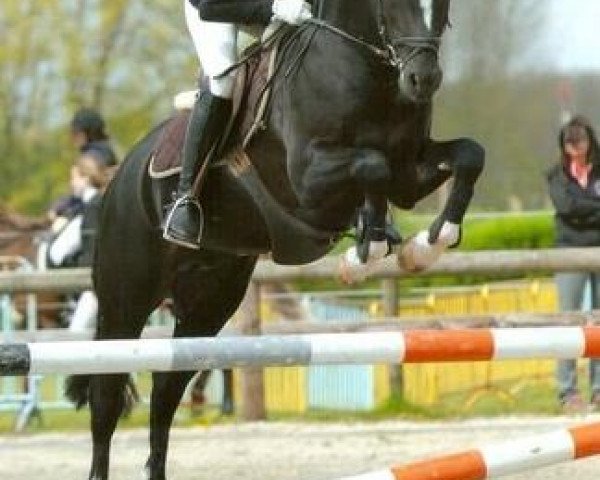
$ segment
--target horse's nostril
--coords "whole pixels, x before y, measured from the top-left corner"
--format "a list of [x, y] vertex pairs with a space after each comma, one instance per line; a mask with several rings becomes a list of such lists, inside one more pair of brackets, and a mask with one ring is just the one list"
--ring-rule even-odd
[[419, 85], [419, 78], [418, 74], [414, 73], [411, 73], [409, 76], [409, 80], [411, 84], [412, 87], [417, 88]]
[[437, 72], [427, 73], [421, 73], [413, 72], [406, 76], [407, 85], [411, 88], [417, 91], [429, 92], [437, 89], [440, 83], [441, 77]]

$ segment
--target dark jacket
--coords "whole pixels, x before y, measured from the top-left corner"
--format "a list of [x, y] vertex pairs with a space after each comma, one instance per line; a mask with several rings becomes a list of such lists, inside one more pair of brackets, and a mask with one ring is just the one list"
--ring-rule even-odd
[[[78, 197], [76, 197], [79, 202], [79, 207], [77, 213], [71, 217], [68, 223], [51, 239], [49, 247], [47, 260], [50, 267], [55, 268], [91, 267], [94, 260], [96, 239], [99, 222], [102, 197], [102, 193], [97, 193], [85, 203]], [[68, 227], [77, 217], [81, 217], [81, 224], [79, 233], [80, 237], [80, 242], [76, 251], [61, 260], [60, 263], [53, 263], [50, 253], [53, 243], [63, 235]]]
[[273, 4], [273, 0], [188, 0], [198, 9], [201, 20], [230, 23], [245, 25], [258, 25], [265, 26], [269, 24], [273, 14], [272, 10]]
[[102, 201], [102, 194], [98, 193], [84, 205], [83, 212], [83, 218], [81, 228], [81, 251], [77, 258], [77, 266], [82, 267], [91, 267], [93, 263], [98, 226], [99, 224], [100, 212]]
[[547, 177], [549, 193], [555, 208], [556, 245], [564, 247], [575, 247], [600, 246], [600, 165], [594, 164], [590, 174], [588, 185], [585, 189], [567, 172], [562, 164], [557, 164], [547, 172]]
[[70, 194], [60, 197], [59, 199], [52, 203], [49, 209], [50, 211], [55, 213], [56, 216], [65, 217], [68, 219], [72, 219], [73, 218], [82, 212], [83, 206], [83, 201], [78, 197]]

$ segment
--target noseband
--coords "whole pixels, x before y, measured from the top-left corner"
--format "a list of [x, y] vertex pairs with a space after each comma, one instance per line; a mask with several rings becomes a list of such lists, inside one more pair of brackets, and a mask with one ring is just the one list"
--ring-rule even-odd
[[[380, 39], [380, 45], [376, 45], [351, 34], [329, 23], [322, 18], [325, 0], [317, 0], [315, 4], [315, 17], [306, 21], [306, 23], [313, 25], [319, 29], [323, 29], [341, 37], [350, 42], [364, 48], [386, 64], [399, 72], [401, 72], [412, 59], [425, 52], [433, 52], [437, 58], [441, 40], [441, 36], [401, 36], [392, 38], [389, 34], [385, 18], [383, 0], [378, 1], [379, 8], [378, 19], [378, 35]], [[407, 51], [403, 54], [399, 54], [402, 49]]]

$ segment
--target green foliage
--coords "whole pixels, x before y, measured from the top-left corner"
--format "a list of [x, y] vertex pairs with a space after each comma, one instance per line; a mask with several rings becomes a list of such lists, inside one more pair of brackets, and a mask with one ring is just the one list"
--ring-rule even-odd
[[[459, 251], [502, 250], [521, 249], [551, 248], [554, 244], [554, 226], [551, 212], [537, 212], [520, 214], [514, 213], [489, 215], [477, 215], [467, 216], [463, 225], [463, 236]], [[474, 285], [494, 281], [512, 279], [515, 275], [504, 275], [499, 273], [492, 276], [485, 276], [463, 275], [459, 277], [409, 277], [402, 280], [403, 290], [418, 287], [436, 287], [459, 285]], [[426, 228], [432, 219], [428, 216], [416, 216], [409, 221], [414, 225], [420, 225], [420, 228]]]
[[[481, 215], [475, 214], [466, 217], [463, 226], [463, 236], [459, 251], [500, 250], [550, 248], [554, 245], [554, 226], [552, 213], [548, 211]], [[428, 277], [406, 277], [401, 280], [401, 291], [418, 287], [435, 287], [478, 284], [491, 281], [508, 279], [515, 277], [499, 274], [494, 276]], [[434, 220], [434, 216], [402, 213], [396, 216], [396, 226], [405, 239], [428, 227]], [[338, 290], [341, 282], [336, 277], [330, 280], [303, 280], [294, 282], [294, 288], [301, 291]], [[368, 280], [364, 283], [343, 287], [348, 290], [379, 289], [380, 280]], [[338, 256], [353, 244], [353, 239], [345, 237], [336, 247], [332, 253]]]
[[75, 109], [81, 106], [95, 107], [103, 113], [121, 156], [158, 120], [170, 112], [173, 94], [194, 85], [197, 62], [189, 36], [186, 32], [182, 11], [167, 0], [150, 2], [116, 0], [109, 2], [75, 2], [68, 0], [21, 0], [0, 3], [0, 23], [4, 41], [0, 46], [0, 188], [0, 202], [25, 213], [41, 213], [51, 200], [68, 191], [69, 168], [76, 154], [68, 139], [69, 121]]
[[487, 250], [522, 249], [549, 248], [554, 245], [554, 226], [552, 217], [550, 213], [537, 213], [519, 216], [515, 214], [484, 219], [467, 220], [464, 227], [463, 238], [460, 249], [466, 251]]

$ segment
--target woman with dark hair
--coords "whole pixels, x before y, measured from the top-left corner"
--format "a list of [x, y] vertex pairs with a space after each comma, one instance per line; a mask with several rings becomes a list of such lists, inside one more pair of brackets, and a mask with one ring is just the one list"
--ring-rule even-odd
[[[549, 193], [555, 208], [556, 247], [591, 247], [600, 246], [600, 151], [596, 135], [589, 121], [581, 116], [576, 116], [563, 126], [559, 134], [560, 159], [558, 163], [550, 169], [547, 175]], [[585, 290], [589, 279], [591, 303], [592, 308], [600, 307], [600, 275], [581, 272], [565, 272], [556, 275], [560, 311], [580, 310], [583, 306]], [[576, 360], [559, 360], [557, 374], [559, 400], [566, 412], [582, 411], [585, 406], [577, 385], [577, 369]], [[600, 360], [591, 359], [589, 369], [592, 408], [600, 409]]]
[[105, 122], [101, 115], [94, 109], [84, 107], [80, 109], [75, 113], [71, 122], [71, 138], [73, 143], [79, 150], [83, 154], [91, 151], [95, 159], [100, 162], [100, 166], [111, 167], [117, 165], [117, 158], [110, 142], [109, 136], [106, 132]]

